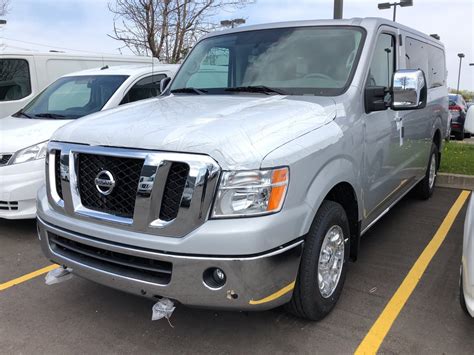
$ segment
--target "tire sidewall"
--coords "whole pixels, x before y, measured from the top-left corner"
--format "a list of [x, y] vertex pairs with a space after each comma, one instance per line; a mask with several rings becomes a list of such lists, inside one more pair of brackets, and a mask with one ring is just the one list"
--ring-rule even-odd
[[317, 216], [316, 220], [307, 236], [303, 253], [303, 261], [298, 282], [304, 282], [303, 289], [305, 290], [302, 301], [307, 315], [312, 319], [319, 320], [328, 314], [334, 307], [341, 294], [346, 276], [349, 252], [349, 243], [345, 241], [344, 252], [344, 260], [342, 269], [337, 286], [331, 296], [325, 298], [320, 294], [318, 279], [318, 268], [320, 252], [325, 236], [329, 229], [335, 225], [340, 226], [343, 232], [345, 240], [350, 240], [350, 231], [347, 216], [342, 206], [334, 202], [326, 201], [321, 209], [325, 215]]

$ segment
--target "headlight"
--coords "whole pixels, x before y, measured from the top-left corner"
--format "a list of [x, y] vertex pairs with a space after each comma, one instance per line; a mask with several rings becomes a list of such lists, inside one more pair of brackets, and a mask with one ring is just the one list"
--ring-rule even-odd
[[240, 171], [223, 172], [219, 188], [217, 193], [212, 216], [216, 218], [260, 215], [274, 213], [280, 211], [282, 207], [288, 187], [289, 177], [289, 172], [288, 167], [268, 170]]
[[14, 154], [14, 158], [11, 164], [17, 164], [45, 158], [47, 149], [47, 145], [48, 141], [45, 141], [18, 151]]

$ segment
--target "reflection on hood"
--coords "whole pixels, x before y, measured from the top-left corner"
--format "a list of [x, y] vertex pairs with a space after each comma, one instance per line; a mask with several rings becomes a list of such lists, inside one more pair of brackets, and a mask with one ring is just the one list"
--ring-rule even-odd
[[271, 151], [292, 140], [333, 120], [335, 116], [335, 103], [331, 98], [317, 97], [300, 98], [283, 96], [230, 95], [220, 96], [171, 95], [160, 99], [154, 99], [95, 114], [65, 126], [54, 135], [53, 140], [96, 145], [207, 154], [214, 158], [225, 169], [245, 169], [258, 168], [263, 158]]

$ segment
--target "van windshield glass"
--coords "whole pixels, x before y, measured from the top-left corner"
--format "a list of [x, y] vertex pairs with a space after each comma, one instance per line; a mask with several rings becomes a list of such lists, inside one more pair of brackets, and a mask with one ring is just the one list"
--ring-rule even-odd
[[19, 117], [43, 119], [75, 119], [100, 111], [128, 76], [120, 75], [92, 75], [90, 76], [73, 76], [60, 78], [32, 100], [24, 109], [12, 116]]
[[243, 93], [300, 95], [304, 94], [319, 95], [339, 95], [350, 84], [362, 46], [364, 31], [357, 27], [323, 27], [283, 28], [241, 32], [222, 35], [205, 39], [197, 44], [182, 66], [171, 86], [171, 92], [178, 94], [236, 94]]

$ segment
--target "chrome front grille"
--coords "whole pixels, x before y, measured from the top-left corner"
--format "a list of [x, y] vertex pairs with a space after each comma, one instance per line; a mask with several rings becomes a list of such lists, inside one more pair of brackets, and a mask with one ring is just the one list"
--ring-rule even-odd
[[[179, 237], [186, 235], [206, 221], [209, 215], [211, 205], [217, 186], [220, 169], [217, 163], [210, 157], [203, 155], [172, 153], [101, 147], [51, 142], [48, 146], [47, 173], [48, 196], [51, 204], [56, 210], [77, 218], [110, 225], [118, 225], [131, 230], [164, 236]], [[107, 192], [102, 191], [100, 184], [104, 183], [102, 178], [105, 170], [113, 180], [105, 180]]]
[[[136, 196], [142, 168], [144, 163], [144, 159], [113, 157], [101, 155], [85, 154], [82, 153], [77, 155], [78, 163], [78, 181], [79, 193], [82, 205], [89, 209], [107, 213], [117, 216], [128, 218], [133, 218]], [[95, 179], [101, 171], [108, 171], [115, 177], [117, 184], [109, 195], [104, 195], [99, 192], [95, 185]]]

